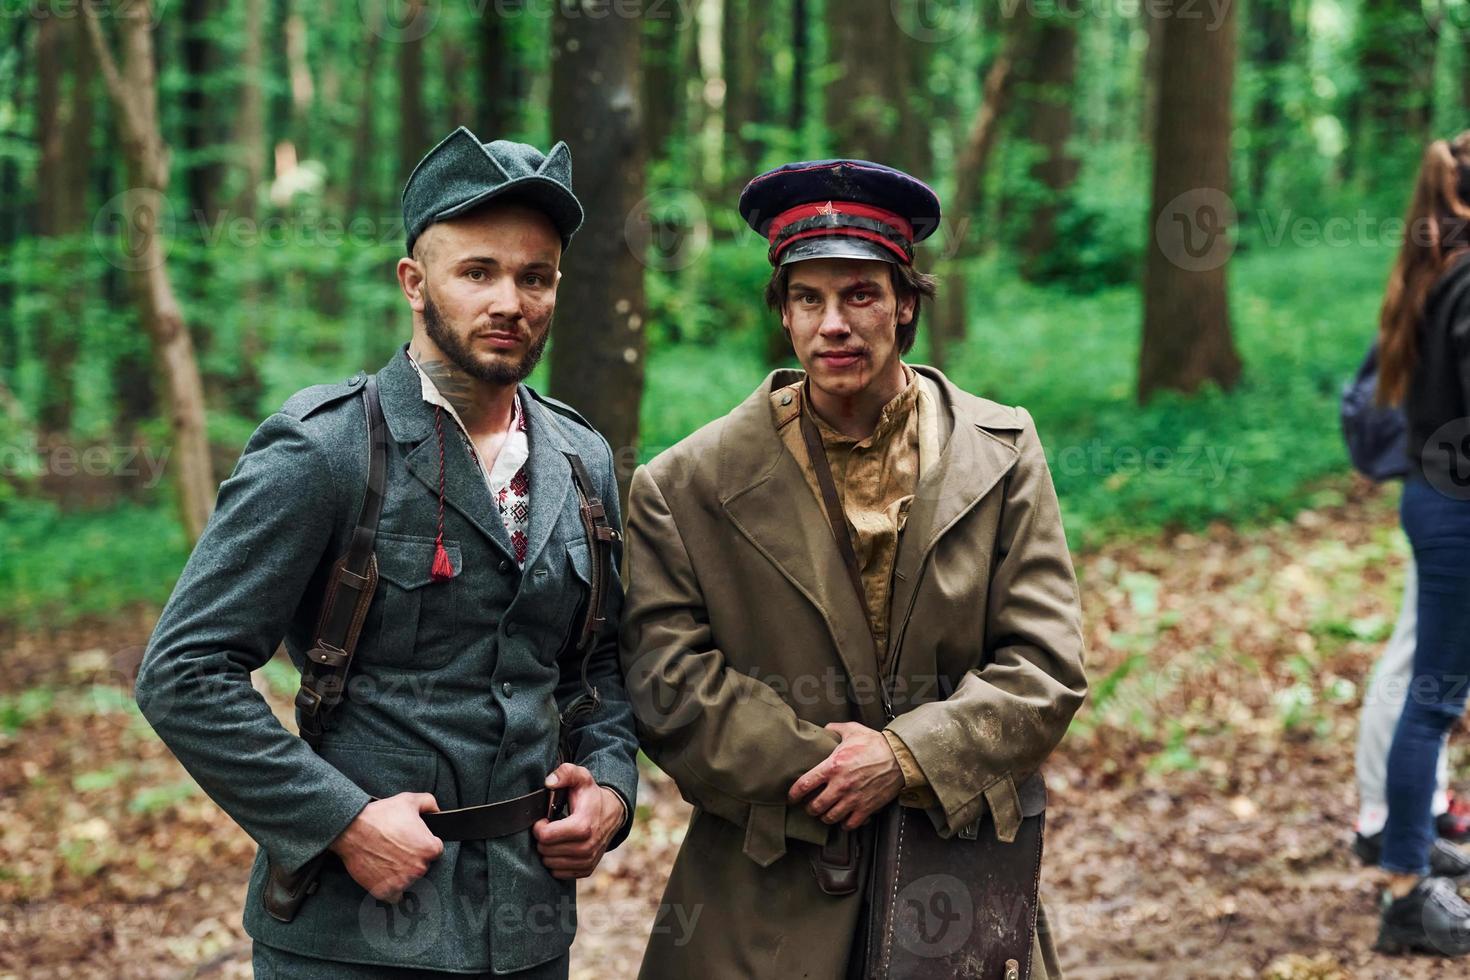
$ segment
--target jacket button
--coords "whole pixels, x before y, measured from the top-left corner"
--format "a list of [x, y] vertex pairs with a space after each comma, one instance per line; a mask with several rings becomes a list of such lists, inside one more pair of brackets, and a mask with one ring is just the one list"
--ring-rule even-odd
[[514, 636], [517, 631], [517, 626], [513, 623], [507, 623], [504, 628], [507, 636]]
[[502, 560], [499, 564], [498, 569], [500, 573], [504, 574], [510, 572], [510, 562], [507, 560]]
[[513, 690], [513, 686], [509, 681], [502, 683], [502, 691], [505, 696], [508, 697], [512, 696]]

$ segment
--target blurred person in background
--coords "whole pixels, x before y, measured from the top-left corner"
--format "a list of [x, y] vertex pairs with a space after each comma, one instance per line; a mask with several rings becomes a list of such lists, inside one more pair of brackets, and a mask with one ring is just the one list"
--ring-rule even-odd
[[1405, 239], [1389, 281], [1380, 319], [1380, 404], [1402, 404], [1407, 422], [1410, 468], [1401, 499], [1401, 520], [1412, 548], [1417, 572], [1417, 632], [1411, 679], [1389, 752], [1386, 784], [1388, 809], [1378, 864], [1387, 872], [1377, 949], [1391, 953], [1408, 951], [1460, 956], [1470, 953], [1470, 906], [1459, 896], [1454, 879], [1437, 874], [1431, 858], [1437, 844], [1433, 805], [1438, 760], [1450, 730], [1463, 713], [1470, 674], [1470, 267], [1465, 260], [1470, 251], [1470, 131], [1449, 140], [1437, 140], [1426, 149], [1409, 209]]

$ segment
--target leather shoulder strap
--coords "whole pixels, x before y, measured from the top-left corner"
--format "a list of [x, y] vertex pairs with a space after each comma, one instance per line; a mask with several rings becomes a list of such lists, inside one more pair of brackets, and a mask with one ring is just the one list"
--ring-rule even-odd
[[596, 646], [595, 639], [606, 623], [605, 606], [612, 566], [612, 545], [619, 537], [619, 532], [610, 525], [604, 503], [597, 494], [595, 484], [580, 457], [573, 452], [564, 452], [572, 469], [573, 481], [578, 494], [580, 515], [587, 539], [591, 564], [590, 589], [584, 618], [577, 636], [576, 649], [581, 655], [581, 678], [584, 692], [562, 714], [563, 756], [571, 761], [564, 742], [571, 722], [578, 717], [595, 711], [600, 704], [600, 695], [589, 679], [590, 661]]
[[343, 699], [345, 681], [364, 620], [377, 586], [378, 577], [374, 546], [385, 494], [387, 441], [387, 429], [374, 376], [369, 376], [363, 389], [368, 436], [367, 482], [360, 512], [345, 553], [336, 561], [327, 585], [313, 646], [309, 651], [295, 703], [299, 730], [308, 743], [317, 748], [325, 729], [326, 720]]
[[868, 602], [855, 552], [847, 526], [846, 517], [836, 490], [835, 483], [820, 435], [812, 418], [808, 400], [803, 396], [799, 420], [800, 428], [807, 454], [822, 493], [824, 508], [834, 538], [842, 558], [860, 607], [868, 614]]

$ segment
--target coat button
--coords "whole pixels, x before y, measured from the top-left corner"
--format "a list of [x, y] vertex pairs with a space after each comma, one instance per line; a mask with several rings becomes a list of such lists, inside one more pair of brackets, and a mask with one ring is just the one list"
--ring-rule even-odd
[[509, 572], [511, 566], [509, 560], [501, 560], [498, 566], [498, 569], [500, 573], [504, 574]]
[[504, 628], [507, 636], [514, 636], [517, 631], [517, 626], [513, 623], [506, 623]]
[[509, 681], [502, 683], [502, 691], [505, 696], [508, 697], [512, 696], [513, 690], [513, 686]]

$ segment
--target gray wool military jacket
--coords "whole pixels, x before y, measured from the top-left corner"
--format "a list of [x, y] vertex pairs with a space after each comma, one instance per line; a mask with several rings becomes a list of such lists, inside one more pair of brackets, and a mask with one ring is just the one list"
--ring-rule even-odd
[[[323, 868], [319, 888], [289, 924], [268, 916], [260, 903], [267, 858], [287, 869], [299, 868], [340, 834], [370, 800], [408, 791], [432, 793], [443, 810], [513, 798], [537, 790], [557, 762], [558, 711], [581, 693], [580, 662], [567, 640], [589, 585], [590, 558], [566, 451], [581, 455], [617, 527], [618, 494], [608, 443], [570, 408], [531, 392], [525, 400], [529, 424], [530, 542], [524, 569], [518, 567], [496, 505], [463, 441], [446, 421], [444, 540], [455, 574], [444, 582], [430, 579], [438, 507], [439, 461], [433, 407], [422, 400], [418, 376], [402, 347], [377, 376], [389, 438], [386, 493], [376, 545], [380, 582], [362, 630], [344, 701], [329, 722], [320, 755], [284, 728], [252, 687], [248, 673], [266, 663], [282, 640], [299, 670], [310, 647], [329, 568], [344, 551], [364, 496], [368, 447], [361, 378], [299, 391], [257, 429], [218, 497], [217, 506], [151, 636], [137, 679], [136, 698], [146, 718], [203, 789], [259, 843], [243, 920], [248, 934], [268, 946], [331, 960], [459, 972], [513, 972], [562, 956], [574, 937], [575, 882], [556, 880], [543, 866], [529, 831], [489, 841], [449, 842], [426, 876], [396, 906], [376, 901], [332, 859]], [[614, 577], [590, 675], [603, 706], [572, 733], [574, 760], [623, 797], [632, 816], [637, 783], [636, 740], [616, 657], [622, 590]]]

